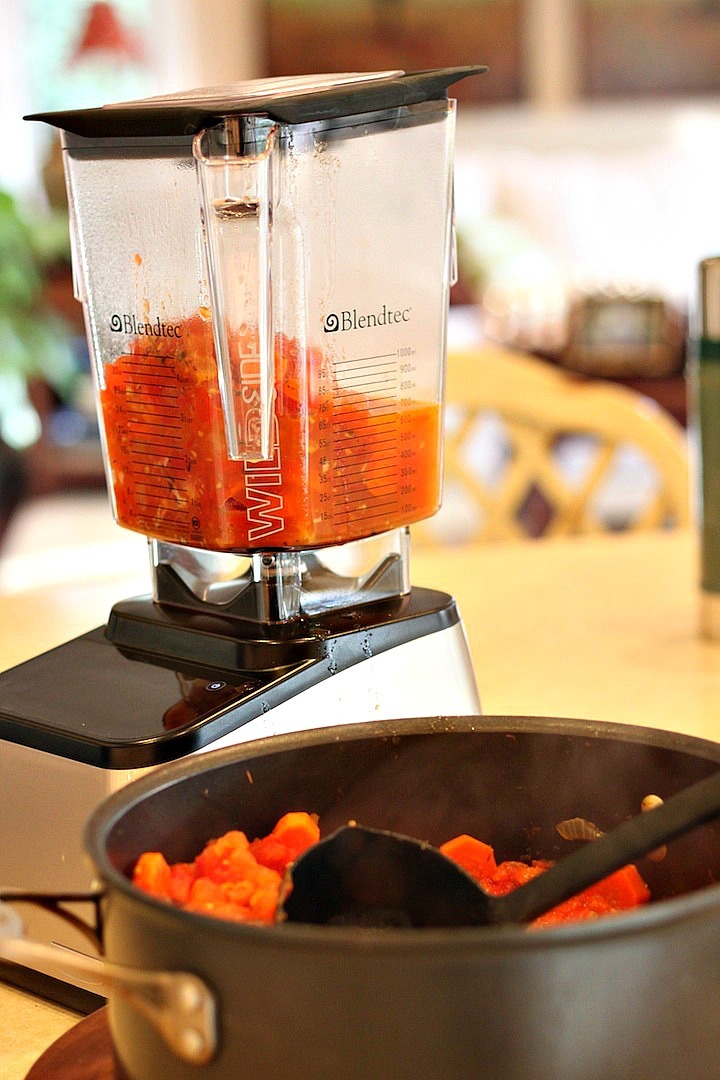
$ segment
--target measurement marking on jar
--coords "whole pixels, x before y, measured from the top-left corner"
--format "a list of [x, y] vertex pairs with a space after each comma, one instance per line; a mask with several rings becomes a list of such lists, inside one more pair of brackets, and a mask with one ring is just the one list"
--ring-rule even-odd
[[136, 490], [138, 493], [154, 499], [159, 499], [168, 498], [174, 500], [184, 497], [184, 491], [181, 484], [176, 484], [171, 481], [163, 486], [150, 486], [138, 483]]
[[[386, 456], [373, 456], [360, 461], [355, 466], [353, 462], [346, 463], [335, 469], [335, 475], [338, 481], [345, 483], [350, 482], [357, 476], [372, 476], [377, 479], [384, 475], [393, 476], [395, 470], [387, 465]], [[371, 465], [376, 467], [373, 473], [368, 472]]]
[[395, 491], [397, 486], [393, 480], [388, 478], [388, 481], [384, 483], [382, 478], [374, 478], [372, 482], [372, 489], [368, 490], [368, 485], [366, 480], [362, 478], [350, 478], [343, 482], [333, 487], [332, 491], [333, 495], [339, 495], [363, 492], [366, 499], [374, 501], [382, 494], [387, 491]]
[[[385, 405], [391, 402], [396, 405], [394, 398], [386, 393], [380, 396], [376, 393], [375, 397], [371, 397], [366, 390], [368, 380], [362, 379], [358, 387], [349, 386], [344, 382], [340, 384], [343, 393], [341, 406], [350, 407], [356, 402], [365, 403], [370, 407], [376, 407]], [[396, 380], [392, 378], [384, 381], [377, 380], [373, 386], [378, 385], [382, 388], [389, 388], [391, 395], [395, 392]]]
[[181, 438], [175, 434], [171, 436], [147, 432], [129, 432], [129, 442], [134, 446], [141, 448], [145, 446], [150, 447], [154, 449], [167, 446], [171, 450], [178, 450], [182, 448], [183, 443]]
[[369, 503], [375, 504], [379, 498], [392, 493], [396, 493], [396, 485], [392, 482], [384, 483], [380, 480], [373, 481], [372, 490], [368, 491], [367, 483], [358, 479], [339, 486], [333, 489], [332, 494], [336, 496], [350, 497], [362, 494], [365, 499]]
[[144, 426], [135, 425], [130, 428], [127, 428], [125, 433], [128, 440], [138, 444], [145, 442], [154, 446], [166, 444], [177, 446], [182, 446], [183, 442], [182, 435], [178, 427], [170, 427], [163, 431], [154, 431], [146, 430]]
[[179, 488], [165, 488], [165, 490], [160, 492], [151, 490], [149, 491], [143, 487], [137, 487], [137, 496], [143, 496], [147, 499], [152, 499], [158, 502], [165, 500], [169, 500], [169, 505], [175, 505], [179, 502], [184, 501], [187, 493]]
[[369, 521], [385, 517], [387, 512], [392, 512], [396, 507], [396, 503], [395, 499], [391, 499], [384, 502], [370, 505], [359, 500], [355, 502], [351, 500], [347, 500], [347, 511], [346, 518], [351, 512], [355, 517], [359, 514], [364, 520]]
[[137, 388], [144, 389], [150, 392], [158, 393], [162, 396], [166, 396], [170, 393], [178, 394], [177, 379], [163, 375], [156, 376], [153, 372], [139, 372], [134, 370], [126, 374], [126, 389], [132, 392]]
[[187, 504], [187, 500], [183, 499], [172, 500], [152, 498], [143, 498], [138, 494], [138, 505], [149, 507], [156, 507], [167, 510], [180, 512]]
[[[347, 404], [353, 401], [364, 401], [367, 396], [364, 389], [367, 385], [367, 376], [364, 372], [358, 376], [359, 388], [349, 386], [350, 380], [346, 377], [338, 380], [338, 386], [342, 387], [343, 397], [343, 404]], [[396, 382], [394, 372], [392, 378], [386, 379], [376, 379], [382, 386], [394, 387]]]
[[171, 407], [165, 411], [159, 413], [156, 407], [149, 411], [144, 408], [144, 402], [127, 409], [127, 423], [135, 429], [144, 429], [151, 426], [158, 426], [166, 430], [173, 430], [179, 433], [181, 428], [181, 415], [177, 407]]
[[174, 428], [169, 428], [164, 431], [159, 432], [146, 430], [136, 426], [128, 431], [128, 435], [131, 441], [137, 444], [147, 443], [154, 446], [166, 444], [181, 446], [183, 442], [180, 432]]
[[134, 400], [125, 411], [127, 423], [137, 426], [144, 426], [157, 421], [162, 421], [168, 427], [180, 431], [181, 421], [181, 414], [177, 405], [173, 403], [165, 403], [160, 408], [157, 403]]
[[164, 490], [143, 487], [138, 484], [137, 489], [138, 496], [142, 495], [149, 499], [160, 501], [164, 499], [172, 499], [171, 505], [177, 505], [178, 502], [187, 502], [187, 492], [178, 487], [168, 491], [166, 486]]
[[366, 441], [357, 441], [353, 443], [352, 449], [348, 450], [347, 457], [350, 458], [353, 454], [368, 453], [374, 454], [381, 453], [386, 453], [388, 448], [396, 446], [396, 440], [391, 437], [389, 438], [371, 438]]
[[365, 372], [372, 369], [394, 370], [395, 364], [395, 356], [388, 356], [381, 355], [362, 358], [351, 358], [335, 362], [335, 370], [344, 371], [357, 369]]
[[392, 433], [386, 433], [378, 434], [372, 431], [357, 433], [351, 443], [339, 443], [336, 447], [340, 454], [342, 459], [350, 460], [354, 457], [364, 457], [368, 453], [387, 453], [389, 449], [397, 447], [397, 440]]
[[383, 501], [379, 501], [372, 504], [366, 504], [364, 508], [368, 517], [376, 517], [386, 510], [393, 510], [396, 506], [396, 501], [394, 497]]
[[149, 407], [153, 416], [160, 402], [168, 408], [168, 406], [177, 408], [175, 402], [177, 395], [168, 391], [168, 393], [161, 395], [157, 394], [143, 393], [138, 391], [133, 396], [132, 401], [127, 404], [131, 406], [135, 405], [137, 411], [137, 407]]
[[130, 420], [125, 427], [125, 432], [129, 437], [136, 438], [140, 438], [144, 436], [151, 437], [158, 437], [166, 440], [171, 439], [182, 442], [182, 429], [180, 423], [167, 423], [163, 425], [151, 425], [139, 420]]
[[165, 481], [164, 485], [160, 482], [160, 490], [173, 490], [187, 479], [187, 472], [182, 465], [162, 462], [153, 464], [159, 464], [162, 474], [156, 472], [150, 473], [149, 468], [150, 462], [137, 461], [137, 469], [132, 470], [131, 476], [136, 486], [143, 481], [143, 476], [150, 476]]
[[158, 464], [162, 462], [163, 466], [170, 469], [175, 468], [179, 469], [181, 473], [185, 471], [185, 460], [183, 456], [177, 453], [164, 453], [159, 457], [156, 447], [154, 452], [148, 449], [141, 447], [134, 447], [130, 446], [130, 452], [137, 463], [145, 465], [149, 464]]
[[354, 473], [360, 474], [368, 477], [388, 475], [392, 475], [392, 470], [388, 471], [387, 464], [378, 465], [376, 468], [369, 467], [366, 461], [359, 461], [355, 463], [351, 462], [346, 466], [341, 466], [335, 470], [336, 474], [349, 477]]
[[368, 412], [381, 415], [390, 411], [397, 412], [397, 403], [395, 399], [387, 396], [368, 400], [367, 395], [361, 392], [356, 393], [348, 392], [343, 394], [342, 401], [336, 404], [334, 410], [335, 415], [345, 412], [351, 412], [357, 409], [358, 405], [365, 406]]
[[[342, 376], [338, 381], [337, 385], [342, 387], [343, 391], [347, 393], [349, 399], [353, 397], [361, 399], [366, 396], [363, 392], [363, 388], [368, 384], [368, 373], [362, 371], [357, 373], [357, 379], [352, 379], [347, 375]], [[372, 376], [375, 382], [384, 385], [393, 385], [397, 382], [394, 372], [383, 373], [379, 372]], [[359, 382], [361, 389], [356, 389], [350, 384], [355, 381]]]
[[[356, 402], [352, 402], [352, 407], [340, 408], [335, 411], [335, 417], [344, 420], [348, 417], [354, 418], [357, 422], [371, 420], [379, 422], [386, 421], [397, 422], [397, 404], [393, 401], [380, 405], [366, 406], [361, 398]], [[358, 405], [362, 411], [358, 413]]]
[[364, 392], [362, 395], [357, 395], [360, 399], [370, 393], [377, 392], [396, 386], [396, 381], [394, 377], [385, 377], [377, 376], [373, 378], [368, 377], [367, 373], [359, 373], [355, 378], [344, 378], [340, 384], [343, 390], [347, 390], [352, 393], [354, 383], [361, 386]]
[[[396, 423], [397, 405], [393, 402], [386, 406], [369, 408], [365, 410], [364, 420], [373, 419], [381, 420], [386, 417]], [[334, 413], [334, 418], [336, 425], [345, 424], [348, 419], [353, 423], [358, 422], [358, 403], [353, 403], [353, 407], [341, 407], [336, 409]], [[361, 400], [359, 403], [362, 408], [363, 404]]]
[[180, 415], [177, 407], [167, 406], [165, 407], [171, 411], [164, 411], [156, 407], [152, 412], [152, 416], [159, 421], [168, 421], [164, 424], [159, 423], [156, 425], [150, 420], [146, 411], [130, 404], [125, 411], [128, 418], [128, 425], [137, 425], [158, 426], [168, 428], [177, 429], [179, 425]]
[[159, 475], [148, 473], [145, 467], [141, 470], [133, 468], [129, 470], [131, 474], [137, 477], [137, 483], [162, 489], [166, 489], [170, 486], [174, 486], [176, 481], [182, 481], [186, 479], [185, 473], [175, 474], [167, 474]]
[[158, 386], [177, 387], [177, 380], [175, 371], [167, 368], [162, 369], [148, 365], [136, 364], [130, 365], [124, 364], [122, 368], [129, 387], [134, 383], [144, 383], [150, 386]]
[[157, 409], [165, 409], [164, 415], [170, 417], [178, 414], [177, 395], [169, 393], [162, 395], [135, 392], [132, 397], [126, 401], [126, 410], [129, 415], [144, 416], [157, 416]]
[[396, 480], [394, 470], [380, 467], [373, 469], [356, 467], [356, 468], [342, 471], [338, 476], [343, 485], [349, 485], [360, 482], [364, 483], [371, 480], [375, 489], [385, 480], [395, 484]]
[[155, 370], [173, 370], [167, 365], [172, 364], [176, 361], [176, 357], [172, 354], [146, 352], [138, 350], [129, 354], [124, 354], [122, 358], [125, 364], [132, 363], [133, 366], [143, 366], [143, 360], [151, 360], [159, 361], [159, 363], [146, 365]]
[[394, 487], [396, 486], [396, 481], [393, 474], [382, 470], [376, 470], [372, 473], [366, 470], [359, 470], [359, 469], [350, 474], [342, 474], [337, 478], [341, 483], [333, 485], [334, 490], [341, 488], [348, 491], [353, 485], [362, 484], [366, 486], [368, 480], [372, 478], [373, 487], [373, 491], [380, 489], [384, 478]]
[[350, 356], [348, 360], [339, 360], [335, 365], [337, 368], [351, 366], [355, 364], [366, 364], [372, 360], [395, 360], [397, 352], [379, 352], [372, 353], [368, 356]]
[[371, 431], [384, 434], [388, 432], [397, 430], [397, 424], [394, 418], [390, 416], [382, 416], [378, 417], [370, 416], [357, 417], [354, 418], [350, 417], [346, 418], [336, 423], [335, 427], [345, 432], [360, 431]]
[[363, 412], [342, 416], [336, 420], [336, 426], [340, 425], [346, 430], [355, 428], [361, 425], [369, 426], [376, 430], [383, 430], [397, 427], [396, 409], [384, 410], [375, 410], [369, 409]]
[[173, 472], [172, 466], [161, 474], [148, 473], [147, 469], [143, 465], [142, 469], [131, 469], [130, 473], [137, 478], [137, 484], [143, 483], [167, 490], [169, 488], [173, 489], [179, 484], [187, 483], [188, 477], [186, 468], [176, 466], [180, 471]]
[[157, 428], [163, 431], [171, 431], [179, 435], [181, 431], [181, 418], [176, 408], [173, 412], [159, 412], [153, 409], [153, 417], [157, 418], [157, 423], [151, 421], [146, 413], [136, 409], [128, 409], [127, 414], [127, 429], [134, 431], [140, 431], [152, 428]]
[[340, 455], [335, 464], [335, 469], [339, 472], [355, 466], [361, 468], [368, 464], [375, 464], [378, 460], [384, 463], [387, 469], [392, 469], [393, 462], [388, 461], [388, 451], [387, 446], [394, 446], [394, 442], [379, 446], [374, 439], [365, 446], [360, 445], [359, 449], [362, 453], [347, 452]]
[[186, 493], [178, 492], [170, 496], [166, 494], [159, 495], [153, 492], [149, 493], [143, 490], [136, 492], [138, 504], [146, 506], [156, 506], [174, 509], [180, 509], [185, 508], [188, 504], [188, 499]]
[[135, 363], [131, 364], [125, 363], [120, 365], [127, 379], [127, 385], [132, 385], [133, 382], [144, 382], [152, 386], [164, 386], [174, 387], [178, 384], [175, 369], [153, 365], [146, 365]]
[[164, 469], [162, 476], [148, 473], [147, 468], [143, 462], [138, 462], [138, 466], [145, 466], [142, 472], [138, 469], [133, 469], [130, 474], [135, 484], [136, 490], [140, 489], [139, 485], [145, 483], [149, 485], [148, 476], [152, 481], [153, 477], [157, 480], [157, 487], [160, 491], [177, 490], [187, 479], [187, 475], [186, 471], [178, 471], [174, 472]]
[[347, 390], [352, 391], [353, 386], [358, 386], [364, 391], [364, 395], [392, 388], [396, 383], [395, 354], [381, 354], [373, 356], [356, 358], [336, 362], [335, 368], [337, 385], [342, 387], [343, 391]]
[[136, 482], [136, 490], [147, 495], [151, 495], [156, 498], [183, 496], [186, 490], [184, 483], [185, 478], [181, 476], [164, 476], [165, 483], [149, 483], [140, 478]]
[[[166, 524], [177, 525], [183, 525], [185, 522], [186, 515], [182, 514], [173, 514], [168, 512], [163, 514], [163, 519]], [[147, 522], [154, 526], [157, 526], [157, 519], [156, 515], [138, 513], [138, 518], [139, 522]]]
[[174, 382], [176, 373], [174, 368], [166, 364], [150, 363], [144, 363], [140, 360], [134, 358], [130, 361], [126, 360], [121, 364], [122, 369], [127, 372], [129, 377], [136, 375], [140, 375], [157, 379], [163, 379], [170, 383]]
[[395, 482], [394, 470], [383, 467], [380, 461], [368, 463], [371, 465], [375, 464], [377, 467], [373, 469], [360, 466], [340, 471], [338, 471], [338, 477], [344, 484], [349, 484], [359, 481], [372, 480], [374, 486], [377, 486], [385, 478], [390, 479]]
[[172, 422], [174, 418], [169, 418], [166, 423], [152, 425], [142, 419], [131, 418], [127, 423], [126, 428], [127, 432], [134, 436], [140, 436], [144, 434], [153, 435], [157, 434], [167, 438], [171, 438], [182, 439], [182, 427], [180, 422]]
[[352, 432], [362, 435], [369, 433], [383, 436], [396, 430], [396, 424], [391, 420], [383, 422], [374, 422], [371, 417], [354, 423], [340, 424], [336, 424], [336, 429], [345, 432]]
[[127, 424], [130, 429], [142, 431], [146, 430], [153, 426], [159, 427], [163, 430], [168, 431], [174, 431], [179, 437], [181, 430], [180, 415], [176, 408], [173, 412], [164, 413], [160, 419], [164, 422], [158, 424], [154, 424], [150, 417], [155, 418], [157, 410], [153, 409], [149, 412], [143, 412], [142, 407], [127, 411]]
[[[176, 358], [171, 354], [155, 354], [138, 351], [123, 354], [121, 361], [125, 366], [140, 367], [144, 366], [154, 370], [169, 370], [167, 361], [174, 362]], [[158, 361], [158, 363], [142, 363], [145, 361]]]
[[148, 464], [162, 464], [163, 473], [159, 480], [182, 480], [188, 473], [187, 466], [184, 459], [177, 457], [173, 458], [165, 457], [160, 462], [157, 456], [136, 455], [132, 463], [138, 467], [130, 470], [133, 476], [152, 476], [156, 474], [148, 472]]
[[148, 404], [152, 404], [151, 416], [162, 415], [176, 416], [179, 412], [178, 397], [177, 393], [171, 393], [169, 389], [165, 394], [143, 394], [137, 391], [133, 393], [131, 397], [126, 398], [126, 407], [129, 414], [148, 415], [143, 411]]
[[154, 365], [132, 364], [124, 363], [121, 368], [126, 375], [129, 386], [134, 382], [145, 382], [151, 386], [164, 385], [172, 387], [177, 385], [176, 373], [174, 369]]
[[385, 512], [393, 510], [396, 506], [396, 499], [392, 498], [370, 504], [360, 499], [354, 500], [351, 498], [347, 500], [347, 507], [348, 511], [360, 514], [365, 518], [370, 519], [383, 516]]
[[[146, 385], [152, 388], [162, 388], [166, 387], [172, 389], [177, 387], [177, 380], [173, 371], [160, 371], [133, 365], [130, 369], [126, 371], [127, 386], [131, 387], [135, 384]], [[125, 364], [123, 371], [128, 367]]]
[[372, 483], [372, 490], [368, 490], [367, 483], [360, 481], [352, 482], [333, 490], [334, 496], [357, 502], [358, 498], [373, 506], [382, 498], [396, 495], [396, 484], [384, 484], [377, 480]]

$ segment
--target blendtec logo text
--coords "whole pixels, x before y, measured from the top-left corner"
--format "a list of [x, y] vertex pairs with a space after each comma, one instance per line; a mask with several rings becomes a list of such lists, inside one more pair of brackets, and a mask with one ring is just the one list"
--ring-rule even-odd
[[341, 332], [351, 330], [356, 330], [382, 326], [390, 326], [409, 322], [411, 309], [407, 308], [389, 309], [385, 304], [378, 312], [362, 314], [356, 308], [330, 313], [325, 317], [323, 324], [323, 330], [327, 333]]

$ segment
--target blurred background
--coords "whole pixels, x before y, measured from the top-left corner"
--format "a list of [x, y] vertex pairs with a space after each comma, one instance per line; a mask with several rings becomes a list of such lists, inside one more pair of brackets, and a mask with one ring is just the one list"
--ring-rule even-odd
[[0, 165], [0, 474], [0, 535], [18, 500], [29, 495], [104, 489], [83, 325], [72, 291], [66, 206], [57, 142], [49, 126], [23, 122], [23, 115], [265, 76], [318, 72], [488, 64], [489, 74], [457, 85], [459, 108], [456, 163], [456, 203], [460, 272], [453, 294], [453, 332], [523, 348], [587, 377], [612, 378], [641, 388], [686, 423], [685, 341], [695, 302], [697, 264], [702, 257], [720, 253], [720, 0], [113, 0], [4, 0], [0, 56], [0, 107], [5, 136]]

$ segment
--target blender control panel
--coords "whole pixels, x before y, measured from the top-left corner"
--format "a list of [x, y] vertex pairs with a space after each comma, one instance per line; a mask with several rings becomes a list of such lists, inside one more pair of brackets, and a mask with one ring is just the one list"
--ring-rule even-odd
[[291, 682], [308, 664], [283, 673], [203, 673], [196, 669], [179, 670], [127, 657], [107, 640], [101, 627], [3, 673], [0, 683], [0, 737], [102, 767], [133, 768], [155, 765], [203, 747], [268, 710], [263, 694], [279, 682]]

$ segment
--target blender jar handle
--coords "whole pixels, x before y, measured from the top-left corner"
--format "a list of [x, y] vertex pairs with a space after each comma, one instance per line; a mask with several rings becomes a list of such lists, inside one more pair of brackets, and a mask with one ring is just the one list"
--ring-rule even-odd
[[244, 153], [242, 126], [243, 118], [230, 117], [219, 127], [198, 132], [193, 141], [193, 153], [198, 174], [214, 338], [229, 457], [234, 460], [268, 460], [273, 454], [272, 423], [275, 379], [270, 257], [272, 184], [271, 159], [277, 133], [277, 124], [260, 132], [260, 140], [252, 142], [256, 152]]

